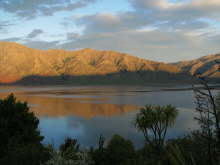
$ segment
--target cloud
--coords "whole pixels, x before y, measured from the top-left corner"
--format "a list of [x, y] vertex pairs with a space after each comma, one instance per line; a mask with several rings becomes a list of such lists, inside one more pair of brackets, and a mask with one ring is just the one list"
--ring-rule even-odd
[[168, 9], [177, 10], [188, 7], [190, 8], [199, 9], [199, 8], [212, 7], [220, 6], [220, 1], [218, 0], [208, 0], [210, 1], [204, 0], [186, 0], [172, 1], [174, 2], [167, 0], [129, 0], [130, 3], [136, 8], [140, 8], [147, 9], [145, 8], [158, 9], [162, 9], [166, 10]]
[[1, 39], [1, 41], [10, 42], [17, 42], [21, 40], [21, 38], [17, 37], [10, 37], [12, 38]]
[[1, 0], [0, 7], [1, 10], [11, 13], [15, 13], [17, 16], [29, 19], [33, 18], [37, 16], [42, 15], [50, 16], [57, 12], [64, 11], [71, 11], [76, 9], [85, 7], [90, 4], [95, 2], [97, 0]]
[[175, 32], [167, 32], [151, 29], [138, 31], [136, 30], [127, 31], [111, 32], [105, 32], [89, 34], [67, 33], [66, 35], [66, 39], [61, 41], [41, 41], [25, 40], [24, 42], [28, 47], [42, 49], [63, 49], [72, 50], [80, 48], [91, 48], [101, 50], [113, 50], [126, 53], [140, 57], [157, 61], [171, 62], [175, 62], [181, 60], [188, 60], [212, 53], [218, 53], [219, 49], [220, 35], [211, 36], [208, 34], [204, 34], [200, 35], [192, 33], [182, 33], [177, 31]]
[[60, 41], [41, 41], [43, 40], [36, 41], [28, 40], [24, 40], [21, 42], [25, 44], [24, 45], [28, 46], [26, 47], [41, 49], [51, 49], [60, 48], [56, 45], [58, 45]]
[[[189, 36], [176, 32], [163, 32], [156, 30], [148, 31], [137, 31], [115, 32], [107, 32], [92, 34], [82, 35], [78, 37], [78, 38], [74, 40], [70, 40], [65, 43], [60, 45], [61, 48], [68, 49], [85, 48], [87, 47], [102, 50], [113, 50], [127, 53], [138, 56], [144, 58], [153, 59], [151, 60], [167, 61], [171, 62], [180, 60], [181, 59], [192, 58], [192, 55], [199, 50], [196, 38], [197, 37]], [[208, 53], [202, 50], [200, 52], [201, 54]]]
[[73, 17], [76, 24], [84, 27], [84, 33], [87, 34], [102, 32], [110, 32], [127, 31], [137, 29], [141, 29], [147, 27], [153, 27], [162, 31], [182, 31], [182, 32], [198, 30], [208, 28], [210, 27], [210, 22], [207, 22], [207, 20], [218, 20], [220, 12], [220, 1], [214, 0], [207, 1], [205, 0], [198, 0], [174, 2], [170, 2], [167, 0], [128, 0], [131, 4], [134, 10], [125, 12], [113, 13], [99, 13], [91, 15], [84, 16], [78, 17]]
[[183, 31], [183, 32], [202, 29], [207, 28], [211, 25], [203, 20], [192, 19], [184, 20], [160, 19], [159, 16], [155, 15], [150, 15], [147, 13], [142, 13], [139, 11], [135, 11], [133, 12], [126, 12], [117, 14], [107, 13], [102, 13], [86, 16], [80, 17], [75, 19], [77, 25], [85, 27], [84, 28], [84, 34], [89, 34], [103, 32], [113, 32], [126, 31], [142, 29], [147, 28], [152, 28], [159, 29], [162, 31]]
[[6, 30], [7, 27], [14, 25], [14, 24], [8, 21], [1, 21], [0, 24], [0, 32], [2, 30]]
[[34, 38], [43, 33], [44, 32], [40, 29], [34, 29], [32, 32], [27, 35], [27, 38]]
[[92, 15], [79, 17], [80, 18], [75, 18], [76, 23], [81, 26], [85, 26], [85, 27], [84, 33], [91, 34], [89, 33], [104, 32], [113, 32], [124, 31], [132, 29], [136, 29], [145, 25], [148, 25], [150, 22], [152, 20], [141, 16], [137, 13], [129, 12], [124, 12], [122, 13], [115, 14], [109, 13], [100, 13]]
[[193, 0], [187, 1], [171, 2], [167, 0], [129, 0], [129, 1], [135, 10], [143, 13], [147, 13], [149, 16], [153, 16], [161, 20], [169, 19], [170, 20], [176, 20], [184, 21], [193, 19], [197, 19], [203, 17], [207, 17], [218, 18], [218, 16], [220, 12], [219, 8], [220, 6], [220, 1], [218, 0]]
[[66, 36], [66, 40], [69, 41], [75, 40], [79, 38], [77, 37], [81, 36], [77, 33], [73, 32], [74, 33], [67, 33]]

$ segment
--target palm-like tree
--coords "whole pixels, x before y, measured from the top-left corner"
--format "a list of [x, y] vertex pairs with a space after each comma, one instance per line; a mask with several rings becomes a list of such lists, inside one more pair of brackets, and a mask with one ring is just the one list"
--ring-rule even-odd
[[162, 149], [164, 145], [166, 135], [167, 131], [168, 128], [173, 126], [175, 122], [175, 120], [178, 114], [178, 112], [176, 108], [170, 105], [165, 106], [153, 105], [146, 105], [145, 107], [141, 108], [139, 113], [138, 113], [136, 117], [135, 124], [136, 128], [140, 131], [143, 132], [146, 142], [154, 148], [156, 148], [158, 151]]

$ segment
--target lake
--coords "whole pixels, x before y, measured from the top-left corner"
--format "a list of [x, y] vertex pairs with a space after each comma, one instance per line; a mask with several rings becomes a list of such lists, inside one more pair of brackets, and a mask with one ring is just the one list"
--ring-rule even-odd
[[39, 128], [43, 136], [45, 137], [44, 142], [46, 144], [50, 143], [57, 147], [63, 142], [66, 137], [76, 138], [83, 147], [97, 146], [99, 135], [103, 135], [108, 140], [115, 134], [119, 134], [126, 138], [131, 139], [137, 148], [143, 145], [144, 141], [143, 135], [135, 129], [134, 124], [135, 116], [140, 108], [147, 104], [154, 104], [165, 105], [170, 104], [177, 107], [179, 114], [176, 122], [173, 128], [169, 129], [167, 134], [167, 138], [173, 138], [183, 136], [192, 131], [199, 128], [197, 123], [194, 119], [195, 114], [194, 95], [193, 91], [189, 90], [168, 90], [162, 91], [159, 89], [164, 89], [168, 87], [141, 87], [121, 86], [117, 87], [113, 86], [69, 86], [37, 87], [26, 87], [10, 86], [6, 87], [0, 86], [0, 98], [6, 97], [10, 93], [14, 93], [18, 100], [27, 101], [32, 110], [40, 120]]

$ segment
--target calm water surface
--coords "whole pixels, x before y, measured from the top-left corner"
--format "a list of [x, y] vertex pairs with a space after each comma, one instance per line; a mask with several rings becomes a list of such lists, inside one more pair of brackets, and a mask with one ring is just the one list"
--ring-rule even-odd
[[162, 87], [116, 87], [112, 86], [70, 87], [61, 86], [47, 87], [9, 87], [0, 87], [0, 98], [2, 98], [13, 92], [18, 99], [28, 102], [33, 112], [37, 115], [40, 120], [39, 128], [43, 136], [45, 136], [44, 143], [51, 143], [57, 146], [67, 137], [77, 138], [82, 147], [97, 146], [98, 139], [100, 134], [104, 135], [108, 141], [113, 134], [119, 134], [126, 138], [131, 139], [137, 147], [143, 145], [144, 141], [142, 134], [138, 132], [133, 125], [136, 113], [138, 112], [139, 108], [147, 104], [155, 104], [164, 105], [171, 104], [177, 107], [179, 111], [179, 115], [174, 128], [170, 129], [167, 136], [169, 138], [173, 138], [182, 136], [195, 129], [199, 128], [197, 124], [193, 119], [195, 115], [194, 95], [192, 91], [159, 91]]

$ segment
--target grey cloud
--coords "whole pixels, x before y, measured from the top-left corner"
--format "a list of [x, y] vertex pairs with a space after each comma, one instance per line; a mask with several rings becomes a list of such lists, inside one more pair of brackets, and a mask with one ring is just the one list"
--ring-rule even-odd
[[75, 39], [79, 38], [80, 35], [77, 33], [73, 33], [75, 32], [71, 33], [67, 33], [66, 36], [66, 40], [68, 41], [73, 40], [77, 40]]
[[99, 32], [114, 32], [123, 31], [140, 28], [140, 27], [148, 25], [151, 23], [152, 23], [152, 19], [148, 17], [148, 18], [138, 13], [132, 12], [125, 12], [123, 13], [114, 14], [108, 13], [101, 13], [88, 16], [86, 16], [75, 19], [76, 23], [81, 26], [85, 26], [85, 28], [84, 33], [88, 33], [89, 34]]
[[40, 29], [36, 29], [34, 30], [27, 35], [27, 38], [34, 38], [43, 33], [44, 32]]
[[8, 21], [1, 21], [0, 24], [0, 31], [3, 30], [7, 30], [7, 27], [14, 25], [14, 24]]
[[[101, 32], [113, 32], [126, 31], [145, 28], [146, 27], [151, 27], [165, 31], [174, 31], [178, 30], [184, 32], [207, 28], [211, 25], [203, 20], [208, 17], [213, 18], [214, 14], [218, 12], [220, 15], [220, 10], [215, 10], [207, 13], [203, 7], [193, 6], [188, 5], [188, 7], [184, 6], [174, 8], [170, 8], [164, 9], [159, 6], [158, 1], [165, 2], [167, 0], [130, 0], [130, 1], [134, 8], [134, 11], [126, 12], [121, 12], [116, 14], [106, 13], [100, 13], [92, 15], [80, 17], [74, 19], [77, 25], [84, 27], [84, 34], [89, 34]], [[212, 5], [210, 8], [214, 8]]]
[[179, 22], [172, 21], [168, 21], [164, 23], [160, 23], [159, 25], [155, 25], [161, 29], [168, 31], [178, 31], [178, 30], [183, 32], [187, 32], [196, 30], [203, 29], [210, 27], [210, 26], [207, 22], [195, 20], [191, 20], [187, 21], [183, 21]]
[[87, 6], [87, 5], [95, 2], [97, 0], [1, 0], [0, 6], [0, 10], [1, 9], [7, 12], [14, 13], [18, 16], [29, 19], [33, 18], [40, 15], [52, 15], [56, 12], [63, 11], [70, 11]]
[[27, 46], [31, 48], [42, 49], [52, 49], [59, 48], [58, 43], [59, 45], [59, 41], [36, 41], [28, 40], [24, 40], [23, 43]]
[[199, 48], [197, 41], [198, 37], [190, 37], [178, 32], [163, 32], [156, 30], [152, 31], [142, 32], [135, 31], [119, 32], [99, 33], [86, 35], [83, 35], [76, 40], [67, 42], [59, 46], [62, 48], [67, 49], [85, 48], [87, 47], [102, 50], [113, 50], [127, 53], [138, 56], [142, 58], [145, 58], [158, 61], [163, 61], [172, 62], [180, 60], [192, 59], [192, 57], [198, 57], [202, 55], [205, 55], [212, 51], [216, 44], [209, 47], [205, 46], [206, 42], [202, 43]]
[[21, 40], [21, 38], [17, 37], [13, 37], [11, 38], [1, 39], [1, 41], [10, 42], [16, 42]]
[[220, 1], [214, 0], [208, 0], [210, 1], [203, 0], [197, 1], [199, 0], [193, 0], [189, 2], [180, 2], [174, 3], [170, 2], [167, 0], [129, 0], [129, 1], [136, 11], [143, 12], [141, 13], [146, 13], [150, 16], [153, 16], [158, 19], [164, 20], [169, 19], [167, 20], [183, 21], [192, 20], [190, 19], [207, 18], [211, 17], [217, 19], [220, 12], [219, 7], [220, 9]]
[[82, 35], [75, 33], [67, 33], [66, 40], [61, 41], [53, 41], [49, 42], [43, 41], [37, 41], [27, 40], [24, 42], [28, 47], [40, 49], [52, 49], [56, 48], [63, 49], [72, 50], [80, 48], [91, 48], [101, 50], [113, 50], [126, 53], [140, 57], [152, 60], [170, 62], [175, 62], [181, 60], [188, 60], [200, 57], [204, 55], [216, 53], [220, 52], [219, 43], [218, 45], [220, 36], [218, 35], [206, 37], [202, 36], [187, 35], [178, 31], [174, 32], [166, 32], [157, 30], [147, 31], [137, 31], [108, 32], [97, 33]]

